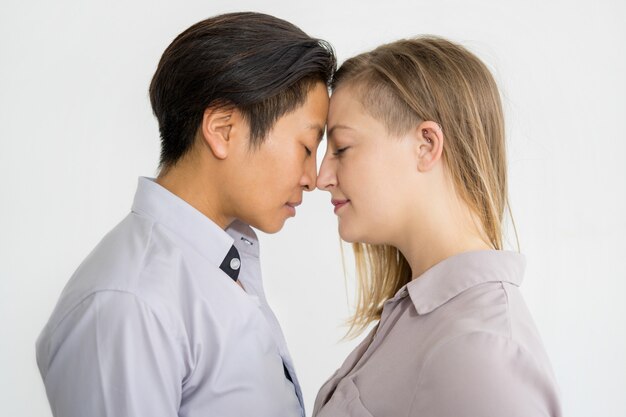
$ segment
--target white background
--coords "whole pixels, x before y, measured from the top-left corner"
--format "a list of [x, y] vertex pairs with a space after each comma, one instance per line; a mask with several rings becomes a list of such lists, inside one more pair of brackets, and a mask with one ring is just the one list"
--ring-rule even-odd
[[[138, 175], [155, 175], [159, 149], [157, 125], [150, 108], [146, 89], [162, 52], [176, 35], [195, 22], [218, 13], [243, 10], [263, 11], [290, 20], [310, 34], [333, 42], [340, 60], [388, 41], [425, 33], [445, 36], [470, 48], [490, 66], [501, 87], [508, 125], [510, 193], [522, 249], [529, 261], [523, 291], [541, 332], [561, 388], [565, 414], [571, 417], [626, 417], [626, 272], [625, 259], [626, 167], [624, 163], [626, 104], [626, 1], [522, 1], [318, 1], [131, 1], [117, 2], [1, 0], [0, 13], [0, 416], [51, 416], [35, 362], [34, 343], [67, 279], [87, 253], [129, 211]], [[338, 342], [345, 330], [341, 323], [349, 313], [346, 294], [352, 295], [353, 281], [344, 282], [336, 224], [327, 193], [318, 191], [308, 194], [298, 213], [278, 235], [261, 235], [263, 268], [268, 296], [282, 324], [299, 372], [309, 414], [319, 386], [340, 364], [356, 342]], [[509, 232], [509, 248], [516, 241]]]

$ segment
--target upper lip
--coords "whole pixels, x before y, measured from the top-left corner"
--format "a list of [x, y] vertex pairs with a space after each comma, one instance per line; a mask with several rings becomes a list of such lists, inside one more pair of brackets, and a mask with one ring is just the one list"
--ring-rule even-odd
[[287, 202], [287, 205], [291, 207], [295, 207], [299, 206], [302, 202], [301, 199], [300, 201], [294, 202]]
[[335, 206], [342, 204], [343, 204], [349, 201], [348, 199], [331, 199], [331, 203]]

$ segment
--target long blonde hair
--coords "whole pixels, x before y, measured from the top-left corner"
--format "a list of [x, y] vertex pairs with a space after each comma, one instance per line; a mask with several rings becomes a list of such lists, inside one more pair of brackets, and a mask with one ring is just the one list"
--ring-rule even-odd
[[[389, 43], [347, 60], [336, 73], [332, 85], [333, 90], [344, 84], [354, 87], [366, 110], [384, 124], [389, 133], [400, 135], [417, 126], [421, 121], [430, 120], [439, 123], [446, 138], [442, 159], [456, 191], [480, 222], [481, 227], [494, 249], [502, 249], [502, 227], [504, 212], [508, 207], [504, 120], [498, 88], [489, 70], [477, 57], [462, 46], [437, 37], [419, 37]], [[394, 246], [353, 243], [357, 278], [357, 302], [355, 314], [349, 321], [349, 335], [357, 336], [372, 322], [380, 319], [383, 303], [412, 279], [411, 268], [402, 253]]]

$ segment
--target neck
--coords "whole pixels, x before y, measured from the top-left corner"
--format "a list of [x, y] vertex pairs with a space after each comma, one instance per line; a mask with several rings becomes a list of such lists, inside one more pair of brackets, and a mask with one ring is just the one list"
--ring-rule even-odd
[[419, 239], [411, 239], [404, 245], [398, 247], [409, 263], [412, 273], [413, 280], [438, 263], [448, 258], [461, 253], [480, 250], [488, 250], [494, 248], [478, 236], [467, 236], [461, 237], [455, 234], [449, 235], [443, 235], [440, 230], [437, 239], [430, 238], [426, 241]]
[[209, 179], [213, 176], [205, 175], [207, 169], [194, 161], [193, 159], [187, 159], [183, 158], [178, 164], [165, 170], [157, 177], [156, 182], [183, 200], [202, 213], [221, 228], [226, 229], [234, 219], [225, 214], [224, 210], [220, 203], [223, 201], [220, 197], [220, 191], [215, 182]]
[[425, 211], [423, 216], [417, 215], [413, 217], [405, 228], [404, 239], [395, 245], [407, 259], [411, 268], [413, 280], [435, 265], [451, 256], [470, 251], [494, 249], [485, 233], [479, 220], [465, 204], [454, 198], [447, 198], [438, 204], [434, 200], [430, 202], [429, 209]]

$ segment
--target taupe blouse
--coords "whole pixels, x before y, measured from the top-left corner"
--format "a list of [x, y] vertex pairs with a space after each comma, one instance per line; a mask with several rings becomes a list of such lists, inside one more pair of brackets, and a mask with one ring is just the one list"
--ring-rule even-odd
[[398, 416], [443, 417], [502, 417], [561, 416], [558, 392], [549, 361], [536, 328], [519, 290], [525, 267], [525, 257], [517, 252], [488, 250], [458, 254], [440, 262], [402, 288], [394, 297], [385, 303], [380, 323], [349, 356], [341, 367], [322, 387], [317, 397], [313, 417], [394, 417]]

